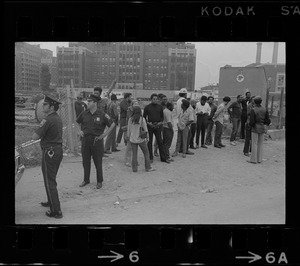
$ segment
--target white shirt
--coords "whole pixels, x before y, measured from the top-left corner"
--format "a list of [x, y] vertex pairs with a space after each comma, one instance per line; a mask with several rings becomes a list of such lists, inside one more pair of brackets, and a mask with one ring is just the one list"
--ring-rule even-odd
[[211, 111], [211, 109], [208, 103], [206, 103], [203, 105], [201, 105], [201, 102], [198, 102], [196, 105], [196, 114], [200, 113], [202, 110], [203, 114], [207, 114], [209, 115]]
[[178, 118], [181, 111], [182, 110], [181, 106], [183, 98], [184, 100], [185, 98], [184, 97], [180, 97], [177, 101], [176, 105], [176, 109], [177, 113], [176, 111], [177, 118]]

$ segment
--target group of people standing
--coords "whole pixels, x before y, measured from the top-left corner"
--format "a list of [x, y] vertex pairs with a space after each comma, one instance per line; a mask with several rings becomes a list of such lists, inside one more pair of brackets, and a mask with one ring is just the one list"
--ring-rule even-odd
[[[91, 158], [93, 158], [96, 170], [97, 182], [96, 188], [101, 189], [103, 180], [102, 158], [108, 154], [121, 151], [117, 148], [123, 137], [126, 148], [124, 162], [126, 166], [132, 167], [133, 172], [137, 172], [139, 164], [137, 160], [138, 146], [142, 150], [145, 161], [145, 170], [148, 172], [156, 170], [152, 165], [154, 156], [159, 156], [161, 162], [169, 164], [181, 153], [183, 158], [194, 153], [190, 149], [206, 148], [213, 143], [212, 130], [215, 124], [214, 147], [219, 148], [225, 147], [221, 140], [223, 130], [225, 113], [227, 108], [233, 127], [230, 142], [234, 146], [239, 126], [241, 123], [241, 139], [245, 138], [244, 153], [248, 157], [251, 150], [250, 163], [261, 163], [265, 126], [271, 123], [267, 110], [261, 106], [262, 98], [251, 96], [250, 92], [246, 93], [245, 100], [241, 95], [237, 95], [237, 101], [226, 107], [232, 99], [226, 95], [218, 106], [214, 104], [214, 97], [201, 96], [200, 102], [187, 99], [187, 89], [180, 89], [179, 98], [176, 103], [176, 115], [173, 111], [175, 105], [162, 94], [151, 94], [151, 102], [142, 110], [137, 100], [131, 100], [131, 93], [125, 93], [120, 105], [120, 116], [118, 112], [116, 95], [112, 94], [108, 100], [100, 97], [102, 91], [101, 87], [96, 87], [93, 94], [87, 96], [87, 105], [82, 101], [83, 97], [81, 92], [75, 105], [76, 121], [80, 126], [79, 132], [81, 143], [82, 160], [84, 172], [83, 182], [79, 185], [82, 187], [90, 183]], [[43, 106], [45, 117], [32, 137], [34, 140], [41, 139], [41, 147], [43, 151], [42, 169], [47, 197], [47, 202], [41, 202], [42, 206], [51, 208], [46, 213], [47, 217], [59, 218], [63, 217], [61, 210], [57, 189], [56, 176], [63, 156], [62, 145], [62, 121], [56, 112], [61, 103], [53, 97], [45, 96]], [[170, 151], [175, 129], [178, 130], [175, 150], [171, 156]], [[153, 152], [153, 135], [155, 136], [154, 153]], [[118, 134], [116, 134], [116, 128], [119, 124]]]

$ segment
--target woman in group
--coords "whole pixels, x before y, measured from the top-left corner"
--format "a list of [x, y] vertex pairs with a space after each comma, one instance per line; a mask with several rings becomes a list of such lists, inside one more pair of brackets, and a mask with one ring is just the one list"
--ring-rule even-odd
[[[125, 136], [126, 139], [127, 131], [127, 126], [129, 118], [132, 116], [133, 111], [133, 107], [135, 106], [139, 106], [139, 102], [136, 100], [132, 100], [131, 105], [128, 107], [126, 119], [126, 125], [123, 129]], [[125, 165], [129, 167], [131, 167], [132, 153], [132, 147], [130, 142], [128, 142], [126, 146], [125, 157]]]
[[[132, 114], [128, 121], [127, 132], [127, 140], [131, 143], [132, 151], [132, 168], [133, 172], [137, 172], [138, 170], [138, 164], [137, 160], [138, 146], [140, 147], [144, 155], [145, 163], [145, 168], [147, 172], [154, 171], [155, 169], [151, 167], [150, 158], [150, 156], [147, 145], [148, 131], [146, 121], [142, 116], [142, 112], [140, 107], [138, 106], [133, 106], [132, 113]], [[141, 131], [143, 131], [144, 136], [143, 137]]]

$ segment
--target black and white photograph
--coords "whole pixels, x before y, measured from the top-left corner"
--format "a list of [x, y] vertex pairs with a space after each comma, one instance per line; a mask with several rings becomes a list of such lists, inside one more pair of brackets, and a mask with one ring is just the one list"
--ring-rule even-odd
[[285, 120], [286, 80], [286, 42], [257, 42], [15, 42], [15, 225], [73, 224], [77, 225], [166, 224], [172, 225], [195, 224], [203, 225], [252, 224], [285, 224], [286, 214]]

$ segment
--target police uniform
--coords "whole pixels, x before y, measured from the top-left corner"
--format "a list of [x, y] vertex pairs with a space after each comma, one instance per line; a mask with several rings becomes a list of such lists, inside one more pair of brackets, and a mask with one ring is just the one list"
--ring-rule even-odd
[[[41, 205], [50, 206], [50, 214], [48, 211], [45, 215], [52, 217], [51, 215], [56, 215], [60, 213], [61, 217], [55, 217], [58, 218], [62, 218], [59, 198], [57, 189], [56, 176], [61, 162], [63, 157], [62, 140], [63, 124], [61, 119], [59, 115], [54, 111], [41, 121], [41, 125], [35, 132], [41, 139], [40, 143], [42, 150], [42, 170], [44, 181], [48, 202]], [[61, 103], [48, 96], [45, 96], [44, 101], [50, 103], [50, 105], [57, 105], [61, 104]]]
[[[77, 123], [81, 124], [81, 130], [83, 131], [82, 146], [82, 153], [84, 173], [84, 181], [87, 185], [90, 181], [91, 155], [95, 165], [97, 176], [97, 183], [103, 183], [103, 178], [102, 159], [104, 151], [104, 141], [102, 138], [101, 140], [97, 139], [104, 131], [106, 126], [110, 127], [113, 122], [110, 117], [98, 108], [93, 114], [88, 110], [83, 111], [78, 117], [76, 121]], [[98, 98], [97, 96], [91, 95], [94, 97]]]

